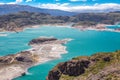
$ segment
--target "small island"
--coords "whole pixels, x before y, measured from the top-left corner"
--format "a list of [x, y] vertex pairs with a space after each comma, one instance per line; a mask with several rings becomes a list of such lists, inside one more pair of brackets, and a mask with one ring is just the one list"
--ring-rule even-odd
[[3, 80], [10, 80], [12, 79], [26, 74], [28, 69], [31, 67], [42, 63], [48, 61], [55, 59], [57, 59], [61, 57], [61, 54], [67, 53], [66, 48], [66, 47], [62, 45], [68, 42], [66, 41], [69, 41], [69, 39], [58, 40], [58, 39], [51, 37], [39, 37], [41, 38], [34, 39], [29, 42], [29, 45], [33, 47], [32, 48], [28, 50], [24, 51], [22, 51], [18, 53], [12, 55], [2, 56], [0, 58], [0, 79]]

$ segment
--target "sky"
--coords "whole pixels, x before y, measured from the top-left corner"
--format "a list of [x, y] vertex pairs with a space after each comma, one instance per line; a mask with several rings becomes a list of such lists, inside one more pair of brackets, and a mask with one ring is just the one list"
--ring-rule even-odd
[[24, 5], [28, 5], [41, 8], [53, 9], [57, 9], [66, 11], [75, 12], [79, 12], [83, 11], [86, 12], [84, 11], [88, 12], [91, 11], [95, 11], [99, 12], [112, 10], [113, 11], [120, 11], [120, 0], [0, 0], [0, 5], [7, 4], [17, 4]]

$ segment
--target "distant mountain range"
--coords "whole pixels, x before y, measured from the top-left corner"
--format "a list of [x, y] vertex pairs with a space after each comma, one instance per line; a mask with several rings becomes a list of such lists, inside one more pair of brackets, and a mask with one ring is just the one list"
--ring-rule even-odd
[[73, 27], [81, 25], [84, 26], [94, 26], [98, 24], [100, 24], [113, 25], [117, 23], [118, 25], [120, 22], [120, 14], [119, 12], [103, 13], [82, 13], [72, 16], [53, 16], [49, 14], [37, 12], [33, 12], [21, 11], [21, 12], [5, 15], [0, 16], [0, 30], [3, 31], [3, 30], [10, 31], [17, 31], [17, 29], [23, 29], [23, 28], [28, 26], [30, 25], [51, 24], [60, 24], [71, 23], [75, 23], [71, 26]]
[[78, 13], [64, 11], [60, 10], [50, 9], [44, 9], [30, 6], [26, 5], [22, 5], [12, 4], [8, 4], [4, 5], [0, 5], [0, 15], [8, 14], [11, 13], [15, 13], [21, 11], [35, 12], [46, 13], [50, 14], [54, 16], [72, 16], [77, 14]]

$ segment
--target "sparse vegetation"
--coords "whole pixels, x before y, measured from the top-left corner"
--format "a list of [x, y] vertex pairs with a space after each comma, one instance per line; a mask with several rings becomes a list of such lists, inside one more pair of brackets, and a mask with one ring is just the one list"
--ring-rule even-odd
[[[58, 75], [61, 75], [58, 80], [119, 80], [120, 78], [120, 66], [119, 68], [120, 64], [120, 52], [119, 50], [115, 52], [107, 52], [101, 53], [103, 52], [95, 54], [89, 57], [89, 56], [78, 57], [74, 58], [70, 61], [64, 62], [66, 63], [61, 63], [56, 66], [58, 68], [55, 68], [56, 71], [58, 71], [61, 73]], [[67, 74], [65, 73], [66, 69], [69, 70], [70, 73], [73, 73], [75, 69], [74, 68], [78, 69], [76, 71], [77, 74], [79, 70], [83, 71], [84, 68], [85, 70], [82, 74], [79, 74], [78, 76], [70, 75], [69, 74], [68, 72]], [[49, 80], [51, 80], [51, 79], [49, 79], [50, 78], [52, 77], [49, 76], [53, 76], [51, 75], [54, 74], [55, 70], [54, 72], [51, 74], [50, 72], [48, 76], [48, 79]], [[88, 61], [91, 62], [88, 65], [88, 67], [83, 68]], [[81, 64], [83, 65], [83, 63], [81, 62], [85, 61], [84, 64], [84, 66], [78, 67], [78, 65], [82, 65]], [[63, 68], [65, 69], [61, 70], [61, 67]], [[52, 80], [54, 80], [56, 78], [52, 78], [53, 79]], [[65, 64], [63, 65], [61, 66], [61, 64]], [[67, 68], [64, 68], [65, 66]], [[54, 68], [52, 69], [54, 70]], [[68, 65], [65, 65], [66, 64]]]

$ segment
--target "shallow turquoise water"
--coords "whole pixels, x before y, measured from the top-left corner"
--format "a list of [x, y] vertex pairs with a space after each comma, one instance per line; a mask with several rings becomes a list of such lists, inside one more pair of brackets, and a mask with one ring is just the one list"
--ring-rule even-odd
[[32, 29], [28, 29], [22, 32], [18, 33], [13, 33], [7, 32], [8, 36], [6, 36], [0, 37], [0, 55], [4, 55], [11, 54], [18, 52], [22, 50], [25, 50], [31, 48], [27, 44], [31, 39], [36, 38], [40, 36], [53, 36], [60, 39], [69, 38], [70, 38], [74, 39], [66, 44], [68, 53], [62, 55], [62, 58], [55, 60], [44, 63], [34, 67], [30, 68], [28, 72], [31, 74], [14, 79], [15, 80], [45, 80], [46, 77], [48, 73], [48, 71], [54, 67], [57, 63], [65, 61], [70, 59], [76, 56], [86, 55], [88, 56], [93, 54], [97, 52], [103, 52], [111, 51], [120, 50], [120, 33], [111, 32], [103, 31], [104, 32], [96, 31], [80, 31], [75, 29], [69, 28], [54, 27], [50, 26], [52, 27], [44, 27]]
[[116, 25], [112, 26], [108, 26], [107, 28], [112, 29], [120, 29], [120, 25]]

